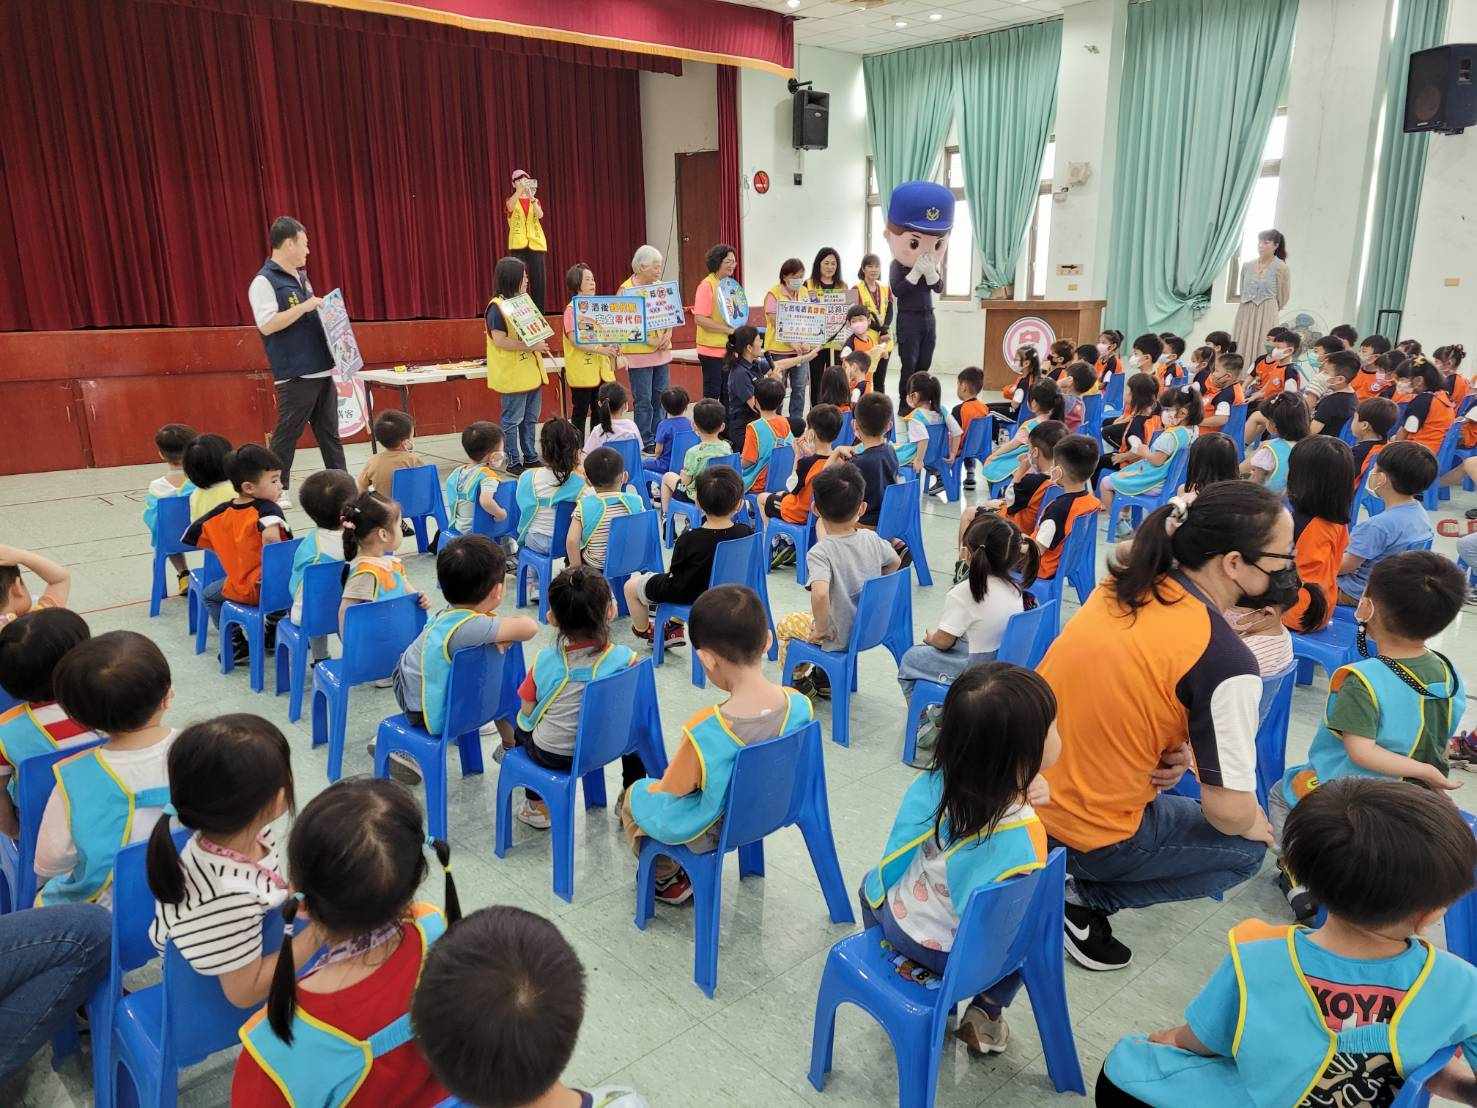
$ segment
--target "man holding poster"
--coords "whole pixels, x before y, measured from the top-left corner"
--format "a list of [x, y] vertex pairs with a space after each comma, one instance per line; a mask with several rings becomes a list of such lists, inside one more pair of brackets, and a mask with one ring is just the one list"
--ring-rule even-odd
[[270, 439], [271, 450], [282, 461], [282, 496], [279, 503], [284, 509], [291, 504], [287, 494], [297, 442], [306, 424], [311, 424], [325, 468], [345, 470], [345, 455], [340, 441], [337, 390], [332, 376], [334, 358], [317, 309], [323, 301], [313, 293], [304, 270], [309, 251], [305, 227], [292, 217], [282, 216], [273, 221], [269, 234], [271, 254], [249, 286], [248, 298], [273, 375], [278, 413], [277, 425]]

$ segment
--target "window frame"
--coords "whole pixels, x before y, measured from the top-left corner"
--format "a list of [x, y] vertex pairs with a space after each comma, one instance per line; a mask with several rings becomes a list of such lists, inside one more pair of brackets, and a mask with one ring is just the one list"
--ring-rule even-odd
[[[1239, 254], [1239, 242], [1229, 261], [1226, 285], [1226, 299], [1228, 303], [1240, 304], [1241, 299], [1239, 284], [1240, 271], [1243, 260]], [[1280, 181], [1283, 157], [1264, 160], [1260, 165], [1257, 177], [1258, 182], [1267, 178], [1277, 178], [1280, 196]], [[1286, 118], [1288, 112], [1284, 105], [1274, 112], [1273, 123], [1280, 117]], [[1284, 138], [1284, 153], [1286, 145]]]
[[[864, 162], [864, 190], [866, 198], [864, 208], [864, 239], [865, 253], [882, 253], [882, 244], [873, 242], [872, 233], [873, 209], [881, 209], [881, 194], [874, 190], [875, 179], [874, 156], [868, 155]], [[957, 303], [970, 303], [975, 297], [974, 289], [976, 272], [974, 245], [972, 241], [968, 244], [971, 254], [968, 292], [961, 294], [940, 293], [937, 298], [940, 302]], [[945, 146], [942, 165], [944, 183], [948, 183], [953, 165], [951, 159], [961, 155], [957, 143]], [[968, 203], [963, 187], [948, 186], [953, 194], [957, 205]], [[948, 250], [943, 260], [944, 275], [947, 282]], [[950, 248], [954, 245], [951, 239]]]
[[[1037, 197], [1028, 226], [1025, 248], [1026, 254], [1026, 272], [1025, 285], [1027, 296], [1017, 299], [1044, 300], [1048, 297], [1045, 292], [1039, 295], [1034, 293], [1036, 273], [1036, 249], [1039, 227], [1040, 201], [1042, 197], [1052, 196], [1054, 191], [1054, 171], [1053, 174], [1041, 177], [1038, 183]], [[1057, 141], [1053, 132], [1047, 139], [1047, 145], [1051, 146]]]

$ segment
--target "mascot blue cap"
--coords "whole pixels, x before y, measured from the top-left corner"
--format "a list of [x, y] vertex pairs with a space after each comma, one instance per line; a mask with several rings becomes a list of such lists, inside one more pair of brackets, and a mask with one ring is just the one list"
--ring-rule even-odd
[[948, 187], [933, 181], [910, 181], [897, 186], [890, 195], [887, 215], [888, 223], [907, 230], [932, 235], [941, 235], [951, 231], [954, 220], [955, 197]]

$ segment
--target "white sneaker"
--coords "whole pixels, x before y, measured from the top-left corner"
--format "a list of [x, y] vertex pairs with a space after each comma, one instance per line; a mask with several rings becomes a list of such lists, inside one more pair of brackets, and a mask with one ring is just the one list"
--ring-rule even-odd
[[956, 1031], [956, 1036], [964, 1043], [971, 1054], [979, 1056], [1001, 1053], [1005, 1050], [1010, 1038], [1009, 1028], [1002, 1015], [994, 1020], [982, 1009], [970, 1003]]
[[394, 683], [392, 677], [386, 677], [386, 678], [375, 680], [373, 683], [373, 687], [378, 688], [392, 688]]
[[285, 511], [292, 508], [292, 503], [288, 494], [284, 491], [279, 497], [277, 501], [278, 506]]
[[520, 822], [534, 829], [545, 830], [550, 827], [550, 820], [548, 814], [535, 809], [525, 794], [522, 804], [515, 812], [515, 818]]

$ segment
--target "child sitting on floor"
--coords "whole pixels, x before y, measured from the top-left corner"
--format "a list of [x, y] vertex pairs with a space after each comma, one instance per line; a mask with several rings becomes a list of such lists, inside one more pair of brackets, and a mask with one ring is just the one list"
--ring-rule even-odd
[[[0, 545], [0, 626], [35, 609], [56, 608], [65, 607], [70, 592], [71, 574], [66, 568], [38, 553], [12, 546]], [[43, 592], [37, 597], [32, 596], [22, 575], [22, 570], [29, 570], [41, 578], [45, 585]]]
[[[755, 592], [740, 585], [722, 585], [707, 591], [693, 603], [689, 634], [708, 681], [729, 695], [723, 703], [700, 711], [685, 723], [676, 753], [660, 780], [644, 778], [627, 787], [619, 805], [622, 824], [634, 852], [639, 855], [645, 837], [664, 843], [683, 844], [696, 853], [708, 853], [717, 847], [727, 788], [739, 748], [794, 731], [812, 720], [811, 703], [797, 691], [777, 685], [766, 677], [761, 664], [770, 642], [764, 606]], [[688, 876], [673, 860], [661, 855], [654, 863], [657, 899], [670, 904], [681, 904], [693, 895]]]
[[693, 407], [693, 421], [700, 440], [688, 449], [678, 464], [680, 468], [669, 471], [663, 478], [661, 484], [661, 512], [664, 520], [669, 513], [671, 502], [674, 498], [685, 503], [692, 503], [696, 478], [706, 470], [709, 459], [728, 455], [732, 452], [724, 434], [725, 426], [723, 406], [718, 400], [704, 399]]
[[[154, 442], [160, 458], [168, 467], [166, 473], [154, 479], [150, 484], [146, 493], [143, 520], [151, 533], [154, 547], [160, 545], [157, 529], [157, 505], [159, 500], [180, 496], [188, 496], [196, 489], [184, 472], [183, 461], [185, 450], [199, 432], [181, 423], [168, 423], [159, 428], [155, 435]], [[175, 554], [169, 560], [177, 575], [179, 595], [184, 595], [188, 588], [188, 568], [183, 555]], [[179, 536], [168, 536], [172, 541]]]
[[583, 461], [588, 490], [576, 502], [575, 516], [566, 539], [566, 554], [569, 567], [587, 565], [598, 571], [604, 568], [612, 520], [620, 516], [637, 514], [645, 509], [638, 493], [622, 491], [628, 478], [622, 456], [609, 447], [600, 447], [587, 455]]
[[414, 421], [406, 412], [391, 410], [380, 413], [375, 419], [372, 430], [374, 440], [381, 449], [373, 454], [362, 470], [357, 480], [359, 492], [373, 491], [388, 499], [393, 497], [393, 473], [400, 469], [420, 467], [427, 463], [413, 450]]
[[445, 479], [443, 488], [449, 527], [462, 534], [471, 532], [478, 504], [494, 520], [500, 522], [507, 518], [507, 512], [496, 500], [499, 480], [496, 471], [505, 461], [503, 432], [499, 426], [487, 421], [477, 421], [468, 425], [461, 434], [461, 446], [470, 461], [453, 469]]

